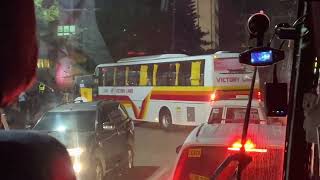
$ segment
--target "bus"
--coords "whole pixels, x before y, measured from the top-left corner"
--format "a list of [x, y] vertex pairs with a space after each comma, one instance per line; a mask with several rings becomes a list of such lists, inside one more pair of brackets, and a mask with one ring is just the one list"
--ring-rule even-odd
[[88, 102], [91, 102], [96, 95], [97, 93], [97, 83], [96, 83], [94, 78], [91, 73], [90, 75], [83, 75], [75, 76], [74, 79], [74, 97], [81, 97], [85, 98]]
[[[99, 64], [95, 70], [95, 75], [98, 80], [98, 90], [97, 99], [107, 99], [119, 101], [125, 106], [130, 116], [137, 121], [158, 122], [162, 128], [167, 129], [175, 125], [180, 125], [195, 126], [207, 121], [210, 113], [212, 102], [227, 100], [248, 99], [249, 91], [253, 73], [253, 68], [239, 63], [238, 59], [239, 53], [219, 52], [212, 55], [206, 55], [190, 56], [182, 54], [165, 54], [152, 56], [136, 57], [120, 59], [117, 63]], [[259, 79], [255, 81], [254, 98], [261, 100], [261, 94], [259, 90]]]

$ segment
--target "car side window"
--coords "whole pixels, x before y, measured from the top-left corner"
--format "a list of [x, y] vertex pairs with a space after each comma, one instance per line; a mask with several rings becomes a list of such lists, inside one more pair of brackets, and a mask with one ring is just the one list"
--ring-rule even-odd
[[219, 108], [212, 108], [211, 113], [209, 118], [208, 123], [221, 123], [223, 112], [223, 108], [221, 107]]

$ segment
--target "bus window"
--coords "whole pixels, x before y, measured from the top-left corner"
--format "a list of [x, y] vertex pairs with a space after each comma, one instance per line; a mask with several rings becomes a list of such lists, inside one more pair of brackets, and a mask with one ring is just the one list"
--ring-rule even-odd
[[176, 77], [176, 68], [175, 63], [163, 63], [158, 65], [157, 78], [157, 85], [160, 86], [173, 86], [175, 85]]
[[104, 81], [103, 85], [106, 86], [113, 86], [114, 72], [114, 67], [107, 67], [102, 69], [103, 74], [102, 74], [104, 77]]
[[171, 86], [175, 86], [176, 84], [176, 63], [171, 63], [173, 64], [169, 64], [169, 71], [167, 72], [168, 74], [168, 80], [167, 84], [168, 83], [167, 85]]
[[201, 67], [203, 63], [202, 61], [194, 61], [193, 63], [192, 61], [191, 70], [191, 85], [194, 86], [198, 86], [203, 85], [203, 69], [205, 68], [201, 68]]
[[98, 77], [98, 85], [100, 86], [104, 86], [104, 78], [105, 80], [104, 75], [105, 75], [103, 71], [104, 68], [99, 68]]
[[163, 64], [159, 64], [158, 67], [156, 79], [157, 79], [156, 85], [159, 86], [166, 86], [167, 84], [168, 74], [167, 72], [169, 68], [169, 64], [165, 63], [161, 63]]
[[119, 66], [118, 68], [117, 66], [115, 81], [115, 86], [125, 86], [125, 67], [123, 66]]
[[148, 66], [147, 79], [147, 86], [152, 86], [153, 84], [153, 68], [154, 70], [153, 66], [154, 68], [153, 64], [149, 64]]
[[148, 71], [147, 73], [148, 69], [148, 65], [141, 65], [140, 72], [140, 80], [139, 85], [142, 86], [146, 86], [147, 84], [147, 79], [148, 73], [147, 75]]
[[205, 63], [204, 62], [206, 61], [201, 61], [200, 70], [200, 86], [204, 86], [204, 71]]
[[138, 65], [132, 65], [134, 66], [129, 66], [128, 79], [128, 85], [131, 86], [137, 86], [139, 85], [140, 75], [140, 66]]
[[180, 65], [178, 76], [178, 85], [181, 86], [190, 86], [191, 84], [190, 78], [191, 76], [191, 62], [181, 62]]
[[158, 65], [156, 64], [153, 65], [153, 69], [152, 76], [153, 74], [152, 79], [152, 85], [156, 86], [158, 83], [157, 84], [157, 79]]
[[175, 79], [175, 84], [177, 87], [178, 83], [178, 79], [180, 67], [180, 63], [175, 63], [175, 74], [176, 72]]
[[128, 86], [129, 85], [128, 82], [129, 66], [126, 66], [125, 69], [125, 86]]

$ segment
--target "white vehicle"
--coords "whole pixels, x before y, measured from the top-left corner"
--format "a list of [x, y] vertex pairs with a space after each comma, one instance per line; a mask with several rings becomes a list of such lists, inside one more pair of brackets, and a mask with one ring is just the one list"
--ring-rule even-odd
[[[224, 101], [219, 101], [212, 104], [212, 108], [208, 121], [208, 123], [217, 124], [238, 123], [243, 123], [244, 117], [245, 119], [246, 108], [248, 101], [249, 100], [222, 100]], [[267, 119], [266, 115], [264, 111], [263, 102], [257, 100], [253, 100], [251, 105], [250, 116], [250, 121], [251, 123], [260, 124], [265, 124], [267, 123]]]
[[[175, 164], [172, 170], [170, 179], [176, 180], [183, 179], [198, 179], [209, 180], [213, 173], [224, 160], [229, 156], [239, 151], [242, 146], [241, 139], [243, 124], [247, 101], [240, 101], [236, 104], [233, 103], [236, 101], [230, 101], [220, 105], [213, 106], [208, 122], [197, 127], [190, 133], [185, 141], [182, 145], [177, 147], [178, 156]], [[282, 168], [284, 160], [284, 148], [286, 128], [283, 123], [279, 123], [282, 119], [266, 119], [261, 103], [257, 101], [253, 101], [250, 117], [248, 132], [248, 137], [245, 146], [245, 150], [253, 160], [244, 170], [241, 179], [249, 180], [253, 179], [266, 180], [273, 179], [278, 180], [282, 179]], [[235, 171], [237, 163], [233, 162], [226, 168], [218, 179], [230, 179]]]
[[[137, 120], [152, 122], [159, 122], [163, 128], [169, 128], [172, 124], [183, 125], [199, 125], [209, 118], [212, 102], [218, 102], [223, 100], [238, 99], [247, 99], [253, 71], [250, 67], [242, 65], [238, 61], [239, 54], [235, 53], [222, 52], [209, 55], [189, 56], [181, 54], [169, 54], [121, 59], [117, 63], [103, 64], [97, 66], [95, 73], [99, 82], [97, 99], [110, 99], [119, 101], [124, 104], [131, 117]], [[254, 97], [257, 98], [261, 95], [258, 88], [259, 83], [257, 79], [255, 86]]]

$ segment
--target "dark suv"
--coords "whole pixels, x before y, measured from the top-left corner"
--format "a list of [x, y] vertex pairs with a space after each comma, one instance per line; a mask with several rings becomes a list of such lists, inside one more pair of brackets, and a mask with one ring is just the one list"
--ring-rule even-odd
[[128, 115], [124, 107], [117, 102], [111, 101], [96, 101], [98, 102], [86, 103], [76, 103], [61, 105], [47, 112], [37, 123], [33, 129], [39, 131], [47, 133], [61, 141], [67, 148], [73, 162], [74, 170], [77, 173], [78, 177], [86, 177], [89, 179], [102, 179], [106, 176], [111, 177], [118, 176], [127, 172], [128, 169], [133, 167], [133, 159], [134, 153], [133, 149], [134, 141], [134, 125], [132, 120]]

